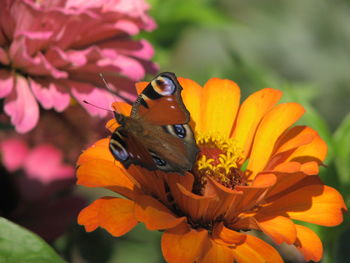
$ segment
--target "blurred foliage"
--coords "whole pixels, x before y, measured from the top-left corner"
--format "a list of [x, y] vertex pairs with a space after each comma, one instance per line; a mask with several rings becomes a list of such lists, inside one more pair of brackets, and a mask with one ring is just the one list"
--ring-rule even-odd
[[40, 238], [36, 235], [22, 227], [15, 224], [11, 222], [4, 218], [0, 217], [0, 262], [9, 263], [19, 263], [23, 262], [28, 263], [64, 263], [65, 261], [58, 256], [53, 249]]

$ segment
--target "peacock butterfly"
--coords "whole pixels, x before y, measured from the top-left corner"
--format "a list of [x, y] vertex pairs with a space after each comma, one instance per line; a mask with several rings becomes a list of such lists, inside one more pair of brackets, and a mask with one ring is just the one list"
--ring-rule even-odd
[[155, 77], [145, 88], [133, 104], [130, 117], [114, 111], [115, 119], [120, 125], [113, 133], [110, 139], [109, 149], [113, 156], [127, 168], [132, 164], [139, 165], [153, 171], [157, 169], [167, 172], [175, 172], [181, 174], [192, 169], [199, 150], [195, 142], [193, 131], [189, 125], [190, 115], [182, 100], [181, 94], [182, 88], [173, 72], [164, 72]]

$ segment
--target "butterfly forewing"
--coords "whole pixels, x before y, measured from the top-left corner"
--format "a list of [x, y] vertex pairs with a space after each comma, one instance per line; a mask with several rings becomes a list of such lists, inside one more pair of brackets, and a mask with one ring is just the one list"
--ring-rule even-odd
[[[174, 73], [167, 72], [161, 74], [148, 84], [141, 94], [139, 96], [133, 106], [131, 117], [142, 118], [156, 125], [178, 124], [189, 123], [189, 113], [183, 103], [181, 96], [181, 92], [182, 88], [176, 78]], [[158, 77], [161, 79], [157, 81]], [[166, 88], [161, 88], [165, 86]]]

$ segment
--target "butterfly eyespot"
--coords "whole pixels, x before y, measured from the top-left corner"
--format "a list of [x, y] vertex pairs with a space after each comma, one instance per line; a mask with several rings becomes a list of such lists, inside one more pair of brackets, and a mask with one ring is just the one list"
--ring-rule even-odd
[[173, 129], [176, 135], [180, 138], [185, 138], [186, 136], [186, 130], [184, 126], [180, 124], [175, 124], [177, 125], [173, 125]]
[[152, 81], [152, 86], [155, 91], [159, 94], [163, 96], [167, 96], [172, 94], [175, 92], [176, 86], [174, 82], [170, 78], [166, 77], [159, 76], [159, 77]]
[[163, 128], [165, 131], [166, 132], [181, 139], [185, 139], [187, 135], [189, 127], [187, 126], [189, 125], [178, 124], [174, 124], [176, 125], [169, 125], [163, 126]]
[[167, 165], [166, 161], [165, 161], [155, 154], [156, 153], [150, 152], [152, 157], [154, 161], [157, 166], [162, 166], [160, 167], [165, 166]]
[[129, 155], [127, 151], [122, 147], [117, 146], [119, 145], [113, 144], [111, 142], [110, 146], [110, 150], [112, 154], [117, 160], [122, 161], [126, 161], [129, 157]]
[[155, 162], [157, 166], [166, 166], [166, 162], [163, 160], [157, 157], [153, 157], [153, 159]]
[[122, 136], [121, 133], [123, 131], [119, 131], [119, 132], [114, 133], [111, 138], [109, 146], [110, 151], [115, 158], [120, 161], [124, 161], [128, 159], [129, 158], [129, 154], [123, 145], [123, 141], [121, 137]]

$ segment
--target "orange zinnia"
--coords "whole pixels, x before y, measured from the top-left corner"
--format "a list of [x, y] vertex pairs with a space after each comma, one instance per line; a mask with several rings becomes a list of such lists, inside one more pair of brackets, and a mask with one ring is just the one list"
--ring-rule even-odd
[[[201, 151], [193, 170], [183, 175], [166, 173], [159, 171], [152, 171], [133, 165], [126, 169], [112, 157], [108, 147], [109, 138], [102, 139], [80, 155], [77, 172], [78, 184], [90, 187], [104, 187], [126, 197], [104, 197], [97, 200], [80, 212], [78, 221], [89, 232], [101, 226], [114, 236], [121, 236], [133, 229], [138, 222], [143, 222], [149, 230], [164, 230], [161, 242], [162, 251], [166, 262], [182, 263], [269, 262], [283, 262], [282, 258], [274, 248], [260, 239], [243, 231], [254, 229], [261, 231], [268, 236], [277, 244], [285, 243], [294, 244], [306, 260], [320, 261], [322, 254], [322, 244], [318, 236], [310, 229], [293, 222], [292, 219], [299, 220], [325, 226], [335, 226], [343, 221], [342, 213], [346, 208], [342, 196], [334, 189], [324, 185], [317, 175], [327, 152], [327, 145], [314, 130], [305, 126], [292, 126], [304, 113], [303, 107], [296, 103], [287, 103], [276, 105], [282, 95], [281, 91], [269, 88], [261, 90], [251, 95], [240, 106], [240, 88], [232, 81], [215, 78], [211, 79], [202, 87], [192, 80], [178, 78], [183, 90], [182, 95], [184, 103], [191, 114], [191, 125], [195, 133], [197, 144]], [[118, 102], [118, 107], [124, 115], [129, 115], [131, 107]], [[148, 83], [139, 83], [137, 87], [140, 92]]]

